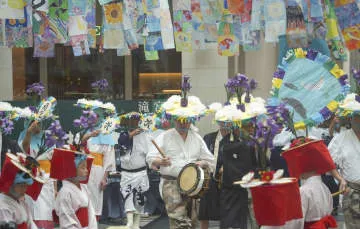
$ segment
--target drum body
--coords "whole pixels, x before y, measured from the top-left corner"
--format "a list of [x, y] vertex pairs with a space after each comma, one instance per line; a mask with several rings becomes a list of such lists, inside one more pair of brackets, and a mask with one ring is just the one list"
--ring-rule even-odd
[[188, 196], [192, 198], [201, 198], [209, 188], [210, 177], [210, 173], [208, 169], [204, 169], [197, 165], [193, 163], [189, 163], [191, 164], [188, 164], [181, 170], [177, 179], [178, 186], [180, 190], [180, 194], [181, 193]]

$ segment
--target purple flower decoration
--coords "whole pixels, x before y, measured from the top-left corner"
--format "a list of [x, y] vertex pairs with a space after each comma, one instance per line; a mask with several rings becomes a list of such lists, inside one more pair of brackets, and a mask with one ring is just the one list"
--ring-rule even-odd
[[36, 95], [40, 96], [45, 92], [45, 88], [43, 84], [40, 82], [36, 83], [34, 83], [28, 86], [26, 92], [27, 95], [31, 96]]
[[182, 107], [186, 107], [188, 104], [188, 100], [187, 95], [191, 88], [190, 81], [189, 83], [190, 77], [188, 75], [184, 75], [183, 77], [183, 81], [181, 87], [182, 94], [181, 95], [182, 99], [181, 97], [181, 105]]
[[[239, 109], [243, 111], [245, 110], [245, 107], [241, 105], [243, 102], [248, 103], [250, 102], [250, 94], [252, 90], [256, 89], [257, 85], [257, 82], [253, 79], [250, 80], [250, 82], [249, 83], [249, 78], [245, 75], [241, 74], [238, 74], [232, 78], [231, 77], [225, 85], [225, 86], [227, 93], [228, 101], [230, 100], [232, 96], [236, 95], [238, 99], [239, 103], [238, 108]], [[245, 101], [241, 101], [242, 95], [246, 92]]]
[[283, 69], [279, 68], [278, 68], [273, 75], [275, 78], [282, 79], [284, 78], [285, 72]]
[[103, 79], [99, 80], [91, 84], [91, 86], [94, 90], [98, 90], [103, 91], [107, 89], [108, 89], [109, 85], [107, 80], [106, 79]]
[[0, 112], [0, 128], [3, 134], [8, 135], [10, 135], [14, 129], [14, 124], [12, 120], [10, 118], [9, 114], [6, 112]]
[[251, 79], [250, 84], [249, 85], [251, 90], [257, 89], [256, 88], [258, 84], [254, 79]]
[[243, 104], [238, 104], [237, 107], [237, 109], [242, 110], [240, 111], [245, 112], [245, 105]]
[[293, 117], [292, 113], [286, 108], [286, 104], [282, 103], [281, 103], [277, 106], [268, 106], [266, 107], [268, 115], [274, 120], [276, 124], [283, 126], [283, 125], [287, 127], [287, 129], [291, 131], [294, 135], [295, 137], [296, 135], [297, 137], [295, 127], [294, 129]]
[[62, 147], [65, 143], [65, 142], [68, 138], [67, 134], [66, 133], [62, 128], [61, 124], [60, 124], [59, 120], [54, 120], [56, 121], [53, 121], [45, 132], [45, 146], [49, 148], [54, 146], [58, 147]]
[[347, 78], [348, 78], [347, 74], [344, 75], [339, 78], [340, 85], [341, 84], [343, 86], [347, 84]]
[[318, 53], [317, 51], [311, 49], [307, 51], [307, 53], [306, 57], [311, 60], [315, 60], [316, 57]]
[[75, 119], [73, 122], [74, 127], [76, 127], [82, 129], [90, 129], [95, 127], [97, 123], [98, 119], [98, 117], [96, 113], [94, 111], [90, 110], [84, 110], [83, 109], [82, 114], [79, 119]]

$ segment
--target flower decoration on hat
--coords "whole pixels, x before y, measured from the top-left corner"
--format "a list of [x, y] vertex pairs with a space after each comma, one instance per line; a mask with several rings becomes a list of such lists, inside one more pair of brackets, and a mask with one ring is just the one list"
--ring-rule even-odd
[[259, 97], [255, 97], [250, 94], [257, 86], [257, 82], [253, 79], [249, 80], [249, 78], [242, 74], [237, 74], [232, 79], [231, 77], [225, 85], [225, 87], [227, 94], [227, 101], [224, 106], [218, 103], [211, 104], [208, 108], [212, 111], [215, 111], [215, 120], [219, 122], [230, 122], [237, 126], [240, 126], [244, 123], [248, 122], [253, 118], [259, 115], [266, 113], [265, 104], [265, 100]]
[[353, 93], [349, 94], [348, 94], [345, 99], [341, 102], [339, 108], [339, 112], [340, 116], [345, 116], [352, 115], [356, 113], [360, 113], [360, 95]]
[[98, 128], [99, 122], [99, 118], [97, 114], [93, 110], [89, 109], [84, 109], [86, 110], [82, 110], [82, 112], [81, 116], [73, 121], [73, 126], [78, 129], [79, 134], [74, 137], [71, 133], [69, 139], [70, 148], [73, 150], [78, 151], [82, 151], [82, 147], [83, 147], [81, 140], [86, 133], [95, 130], [97, 126]]
[[188, 94], [191, 88], [190, 81], [190, 77], [188, 75], [184, 75], [182, 79], [181, 92], [181, 105], [182, 107], [186, 107], [188, 104]]
[[165, 102], [161, 106], [162, 111], [164, 111], [166, 119], [170, 120], [177, 120], [183, 122], [195, 122], [208, 113], [207, 107], [202, 103], [198, 97], [194, 96], [188, 95], [191, 87], [190, 82], [188, 76], [184, 76], [183, 79], [181, 96], [177, 95], [172, 96]]
[[12, 132], [14, 128], [14, 119], [15, 121], [21, 118], [27, 119], [32, 118], [34, 118], [34, 114], [28, 107], [24, 108], [14, 107], [9, 103], [5, 102], [0, 102], [0, 129], [2, 133], [6, 135], [10, 135]]

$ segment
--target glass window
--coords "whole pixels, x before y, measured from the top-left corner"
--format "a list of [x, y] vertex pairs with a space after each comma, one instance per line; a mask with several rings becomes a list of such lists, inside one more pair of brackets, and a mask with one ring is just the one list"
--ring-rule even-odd
[[107, 50], [103, 53], [92, 50], [91, 55], [76, 57], [73, 54], [72, 48], [60, 45], [56, 47], [56, 57], [47, 59], [48, 94], [60, 99], [74, 99], [92, 96], [94, 92], [91, 87], [91, 84], [96, 81], [102, 79], [106, 79], [109, 84], [109, 90], [108, 99], [124, 99], [124, 73], [125, 68], [124, 63], [125, 57], [116, 56], [116, 50]]
[[160, 99], [168, 96], [174, 94], [180, 94], [181, 76], [182, 75], [181, 54], [180, 52], [176, 52], [175, 49], [170, 50], [158, 51], [159, 60], [153, 61], [146, 61], [144, 52], [142, 47], [139, 49], [132, 52], [133, 96], [133, 98], [140, 99], [151, 99], [155, 98]]
[[40, 71], [39, 58], [32, 58], [33, 52], [33, 48], [29, 48], [25, 49], [21, 48], [13, 48], [12, 51], [13, 78], [13, 100], [25, 100], [26, 98], [25, 89], [26, 91], [26, 86], [35, 82], [39, 82], [40, 78]]

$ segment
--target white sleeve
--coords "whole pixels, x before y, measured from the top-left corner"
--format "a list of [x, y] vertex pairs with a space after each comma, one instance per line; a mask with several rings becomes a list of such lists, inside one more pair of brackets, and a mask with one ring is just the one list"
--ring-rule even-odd
[[0, 209], [0, 221], [5, 222], [15, 222], [16, 224], [15, 214], [13, 214], [11, 210], [9, 208], [5, 208], [8, 206], [1, 206]]
[[104, 165], [104, 170], [105, 172], [114, 171], [116, 170], [115, 161], [115, 151], [114, 146], [107, 145], [105, 148], [107, 149], [103, 152], [104, 154], [104, 159], [103, 157], [104, 162], [103, 167]]
[[343, 134], [339, 134], [334, 137], [329, 144], [328, 149], [333, 160], [338, 166], [342, 167], [342, 156], [341, 145], [344, 144], [341, 140]]
[[63, 229], [81, 229], [81, 225], [76, 215], [75, 211], [72, 207], [71, 202], [71, 196], [64, 195], [63, 193], [59, 193], [56, 200], [55, 209], [59, 219], [60, 228]]
[[86, 187], [86, 190], [88, 194], [89, 203], [88, 207], [89, 219], [89, 223], [88, 228], [91, 229], [97, 229], [98, 227], [98, 225], [96, 219], [96, 214], [91, 200], [89, 191]]
[[[157, 149], [153, 144], [150, 138], [150, 143], [147, 155], [146, 156], [146, 160], [147, 164], [151, 167], [153, 162], [157, 157], [162, 157]], [[163, 149], [164, 143], [164, 133], [161, 133], [159, 136], [154, 139], [158, 146]]]

